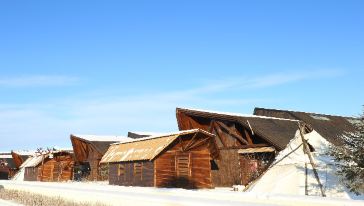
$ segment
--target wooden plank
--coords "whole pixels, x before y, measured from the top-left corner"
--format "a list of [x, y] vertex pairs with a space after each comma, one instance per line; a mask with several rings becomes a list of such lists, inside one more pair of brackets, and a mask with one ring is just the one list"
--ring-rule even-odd
[[244, 131], [244, 132], [250, 146], [251, 145], [253, 144], [253, 143], [252, 139], [249, 133], [245, 128]]

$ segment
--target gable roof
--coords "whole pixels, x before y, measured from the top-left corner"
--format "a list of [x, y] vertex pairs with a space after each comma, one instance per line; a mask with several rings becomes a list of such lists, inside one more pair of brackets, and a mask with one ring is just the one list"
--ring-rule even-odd
[[203, 130], [197, 129], [189, 130], [182, 131], [166, 134], [159, 136], [154, 136], [142, 138], [135, 139], [128, 142], [124, 142], [112, 144], [109, 149], [102, 158], [101, 163], [122, 162], [128, 161], [147, 160], [151, 161], [158, 155], [167, 147], [179, 137], [190, 134], [201, 133], [205, 135], [213, 137], [214, 135]]
[[189, 116], [200, 117], [206, 118], [212, 120], [218, 120], [235, 122], [239, 124], [248, 130], [252, 131], [255, 134], [270, 143], [279, 150], [283, 150], [292, 138], [294, 138], [296, 132], [299, 128], [299, 120], [281, 118], [269, 117], [265, 117], [253, 115], [248, 115], [235, 113], [231, 113], [212, 111], [193, 109], [180, 108], [176, 108], [176, 113], [179, 129], [186, 129], [182, 122], [183, 122], [181, 113]]
[[94, 146], [97, 151], [102, 154], [104, 154], [108, 149], [111, 143], [112, 144], [118, 142], [133, 140], [131, 138], [122, 136], [110, 136], [90, 135], [85, 135], [75, 134], [71, 134], [71, 140], [73, 139], [77, 139], [84, 142], [88, 143]]
[[329, 142], [336, 145], [340, 145], [343, 144], [343, 136], [347, 135], [348, 133], [352, 133], [356, 131], [354, 124], [361, 120], [357, 118], [338, 116], [322, 114], [302, 112], [298, 111], [293, 111], [273, 109], [259, 108], [254, 108], [254, 114], [257, 115], [274, 117], [292, 119], [299, 120], [304, 122], [308, 124]]

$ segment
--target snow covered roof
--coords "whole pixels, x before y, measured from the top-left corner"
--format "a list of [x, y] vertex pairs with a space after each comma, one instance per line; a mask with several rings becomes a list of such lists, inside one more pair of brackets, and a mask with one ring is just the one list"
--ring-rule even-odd
[[[107, 151], [110, 145], [110, 144], [118, 142], [123, 142], [132, 140], [132, 138], [121, 136], [109, 136], [89, 135], [83, 135], [71, 134], [71, 140], [75, 154], [76, 159], [79, 161], [83, 161], [84, 157], [87, 157], [88, 154], [82, 154], [88, 151], [83, 149], [81, 151], [79, 148], [79, 144], [76, 143], [78, 142], [83, 142], [87, 145], [94, 148], [97, 151], [102, 155]], [[83, 158], [80, 157], [82, 156]]]
[[41, 163], [43, 158], [43, 156], [41, 155], [37, 155], [30, 157], [19, 167], [22, 168], [31, 167], [35, 167]]
[[162, 135], [163, 136], [155, 136], [143, 138], [135, 139], [131, 141], [127, 142], [119, 143], [112, 144], [109, 149], [102, 158], [101, 163], [121, 162], [125, 161], [148, 160], [152, 160], [159, 154], [169, 145], [180, 136], [190, 134], [198, 133], [202, 133], [209, 136], [214, 136], [214, 135], [203, 130], [197, 129], [181, 131]]
[[[297, 120], [288, 119], [271, 117], [265, 117], [253, 115], [246, 115], [242, 114], [221, 112], [196, 109], [176, 108], [176, 113], [178, 124], [180, 130], [190, 129], [198, 127], [208, 130], [209, 124], [212, 121], [224, 121], [237, 124], [241, 126], [255, 135], [258, 136], [268, 142], [272, 145], [278, 150], [283, 150], [290, 140], [294, 137], [295, 133], [299, 127], [299, 121]], [[190, 124], [190, 119], [193, 118], [193, 122], [197, 122], [197, 124]]]
[[5, 159], [12, 158], [12, 155], [10, 154], [0, 154], [0, 159]]
[[37, 152], [34, 150], [13, 150], [12, 152], [22, 156], [30, 156], [35, 154]]
[[177, 108], [177, 110], [186, 110], [198, 112], [204, 113], [208, 113], [218, 115], [230, 116], [235, 117], [251, 118], [268, 119], [282, 120], [291, 121], [296, 121], [298, 120], [282, 118], [275, 117], [263, 116], [247, 114], [238, 113], [228, 112], [217, 111], [209, 110], [198, 109], [190, 108]]
[[344, 143], [343, 140], [343, 136], [349, 133], [353, 133], [356, 131], [355, 124], [362, 121], [358, 118], [338, 116], [323, 114], [311, 113], [296, 111], [281, 110], [273, 109], [259, 108], [255, 108], [254, 113], [256, 115], [284, 118], [303, 121], [308, 124], [328, 141], [336, 145], [340, 145]]
[[83, 139], [87, 141], [98, 142], [96, 141], [103, 142], [115, 142], [124, 141], [130, 139], [130, 138], [122, 136], [112, 136], [96, 135], [78, 134], [72, 134], [70, 135], [78, 138]]

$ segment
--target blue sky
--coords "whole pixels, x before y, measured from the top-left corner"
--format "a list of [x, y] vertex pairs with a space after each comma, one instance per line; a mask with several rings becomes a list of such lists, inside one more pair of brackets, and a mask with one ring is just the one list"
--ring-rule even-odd
[[0, 127], [1, 151], [51, 146], [70, 147], [69, 137], [70, 133], [93, 134], [126, 135], [127, 131], [172, 131], [177, 129], [175, 114], [175, 107], [189, 107], [251, 114], [255, 106], [351, 116], [360, 114], [364, 101], [363, 91], [364, 61], [364, 1], [88, 1], [0, 1]]

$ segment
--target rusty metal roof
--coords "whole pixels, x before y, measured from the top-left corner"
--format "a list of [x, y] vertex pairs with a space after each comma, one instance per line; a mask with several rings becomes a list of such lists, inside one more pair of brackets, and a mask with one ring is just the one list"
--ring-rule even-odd
[[162, 135], [136, 139], [128, 142], [124, 142], [112, 144], [101, 160], [101, 163], [122, 162], [126, 161], [147, 160], [151, 161], [176, 139], [181, 136], [189, 134], [198, 133], [198, 132], [203, 133], [209, 136], [214, 136], [214, 135], [203, 130], [199, 129], [194, 129], [192, 130], [188, 130], [167, 134]]

